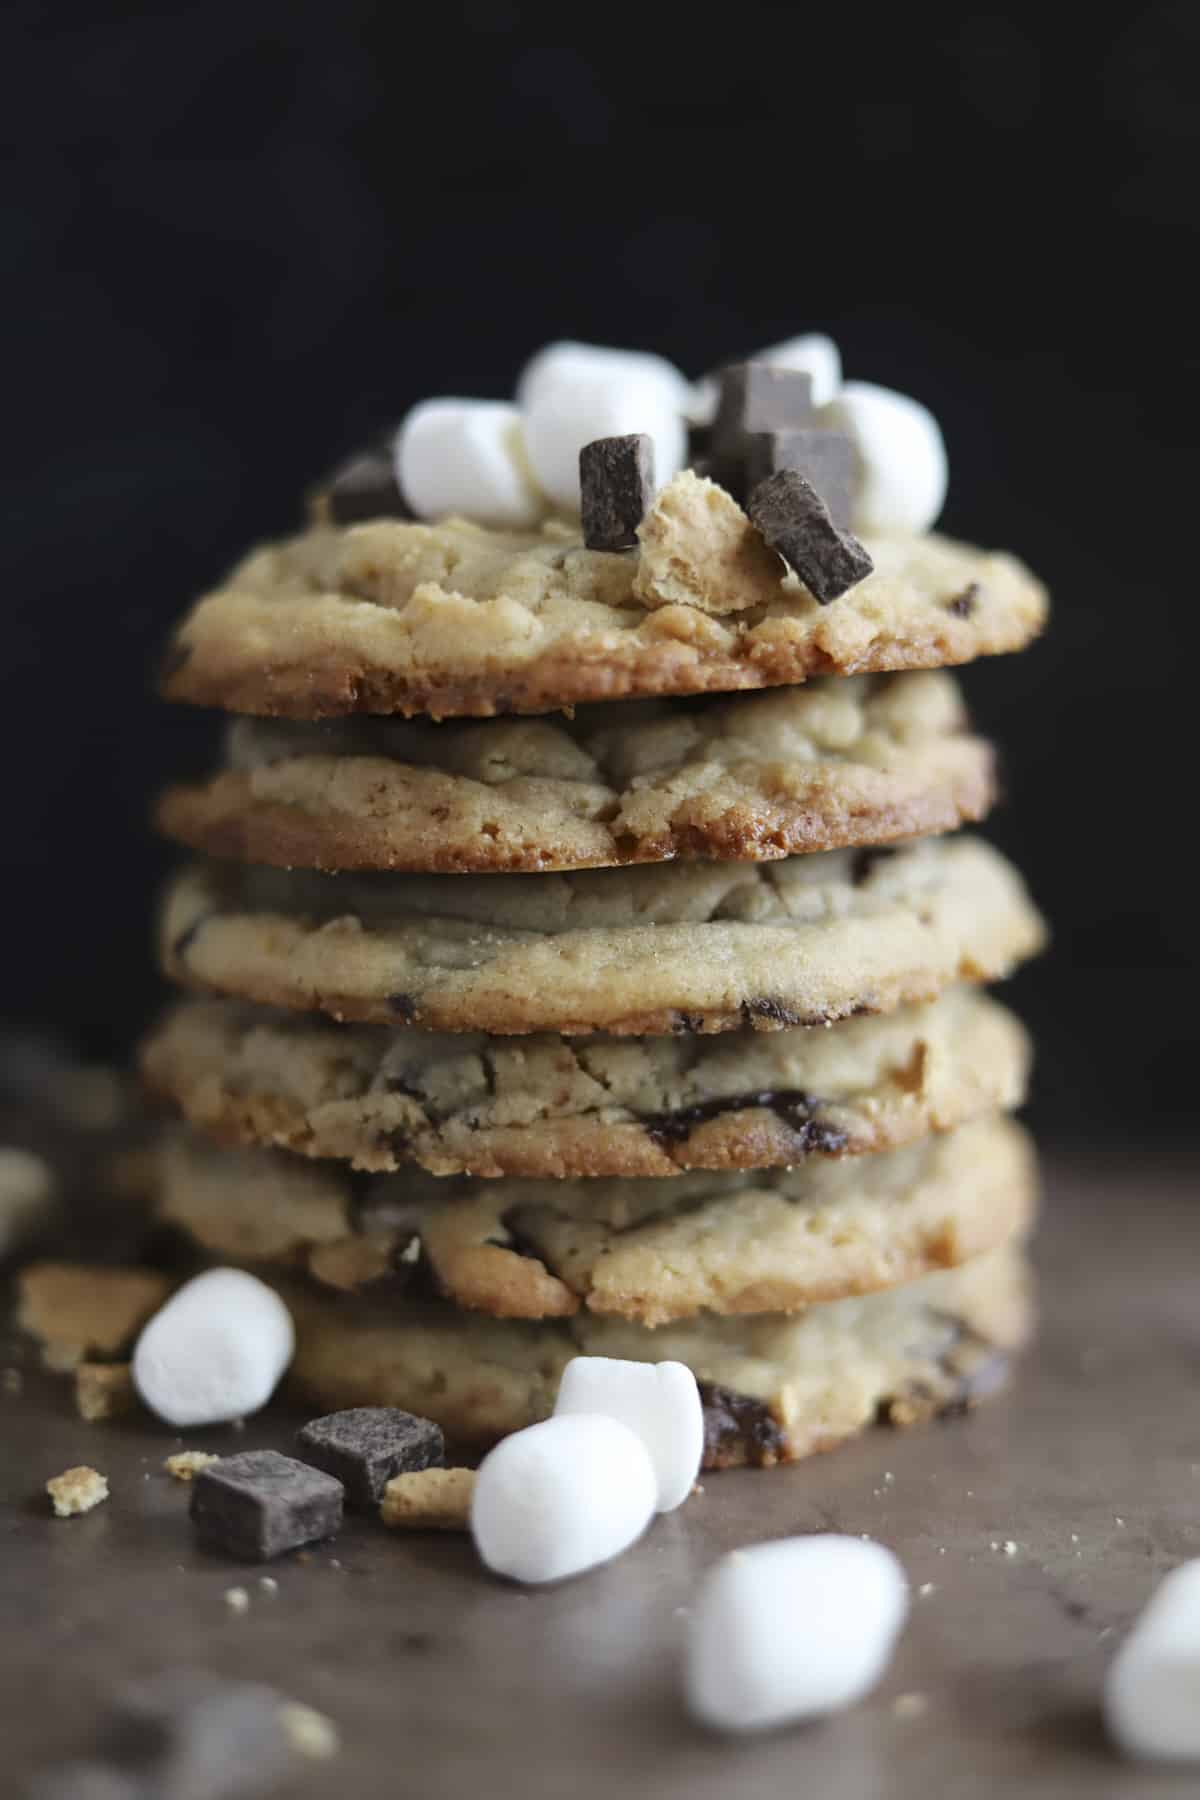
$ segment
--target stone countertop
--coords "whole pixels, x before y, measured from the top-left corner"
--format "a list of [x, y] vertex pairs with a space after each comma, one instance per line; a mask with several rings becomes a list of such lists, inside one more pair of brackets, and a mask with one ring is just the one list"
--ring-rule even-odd
[[[1095, 1706], [1102, 1674], [1121, 1633], [1161, 1572], [1200, 1549], [1200, 1290], [1199, 1166], [1061, 1162], [1050, 1169], [1048, 1217], [1039, 1244], [1044, 1322], [1040, 1344], [1008, 1394], [969, 1417], [901, 1433], [880, 1430], [834, 1454], [783, 1471], [720, 1474], [617, 1563], [553, 1590], [517, 1590], [483, 1574], [464, 1536], [403, 1536], [355, 1519], [336, 1542], [270, 1565], [277, 1593], [259, 1587], [262, 1572], [197, 1550], [186, 1519], [188, 1489], [161, 1470], [182, 1440], [147, 1420], [91, 1426], [74, 1417], [68, 1383], [41, 1373], [29, 1346], [6, 1334], [0, 1365], [22, 1369], [21, 1392], [0, 1391], [0, 1710], [9, 1793], [43, 1761], [80, 1752], [113, 1685], [176, 1662], [267, 1680], [335, 1720], [343, 1742], [335, 1761], [306, 1764], [281, 1792], [299, 1800], [500, 1797], [673, 1800], [820, 1795], [822, 1800], [962, 1796], [1105, 1800], [1196, 1793], [1197, 1776], [1131, 1768], [1107, 1747]], [[911, 1623], [881, 1689], [857, 1710], [815, 1727], [737, 1742], [715, 1739], [689, 1724], [678, 1703], [678, 1645], [697, 1577], [720, 1552], [741, 1543], [814, 1528], [871, 1534], [900, 1553], [915, 1588]], [[83, 1461], [109, 1476], [111, 1500], [85, 1518], [53, 1520], [43, 1490], [46, 1478]], [[298, 1418], [279, 1407], [246, 1428], [190, 1434], [188, 1444], [216, 1450], [288, 1444]], [[236, 1615], [223, 1598], [233, 1584], [249, 1588], [249, 1610]]]

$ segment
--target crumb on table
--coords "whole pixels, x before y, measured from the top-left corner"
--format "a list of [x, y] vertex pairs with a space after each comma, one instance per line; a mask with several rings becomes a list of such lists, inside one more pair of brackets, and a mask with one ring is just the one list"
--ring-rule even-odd
[[137, 1408], [137, 1399], [129, 1363], [98, 1363], [82, 1362], [75, 1368], [75, 1399], [77, 1412], [86, 1422], [97, 1422], [127, 1415]]
[[386, 1525], [402, 1529], [467, 1530], [471, 1500], [476, 1477], [474, 1471], [466, 1468], [429, 1468], [395, 1476], [386, 1485], [381, 1506], [381, 1518]]
[[105, 1500], [110, 1493], [106, 1477], [90, 1466], [80, 1465], [71, 1468], [46, 1482], [46, 1490], [52, 1500], [55, 1516], [67, 1517], [88, 1512]]
[[176, 1453], [166, 1458], [163, 1466], [165, 1471], [177, 1480], [184, 1482], [191, 1482], [195, 1475], [220, 1460], [218, 1454], [195, 1450], [188, 1450]]
[[340, 1747], [339, 1735], [333, 1722], [316, 1710], [302, 1703], [288, 1701], [280, 1708], [280, 1721], [290, 1746], [296, 1753], [311, 1759], [325, 1759], [334, 1755]]

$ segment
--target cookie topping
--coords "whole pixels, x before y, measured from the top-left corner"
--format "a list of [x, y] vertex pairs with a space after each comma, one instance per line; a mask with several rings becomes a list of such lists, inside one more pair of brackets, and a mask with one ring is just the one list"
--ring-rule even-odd
[[431, 1467], [417, 1471], [398, 1474], [387, 1482], [382, 1498], [380, 1516], [384, 1524], [395, 1529], [420, 1530], [468, 1530], [476, 1475], [472, 1469]]
[[745, 477], [746, 490], [752, 492], [763, 481], [781, 469], [794, 469], [805, 478], [821, 497], [835, 525], [840, 528], [848, 527], [851, 519], [857, 475], [857, 456], [853, 442], [846, 434], [829, 429], [812, 428], [754, 435], [748, 441]]
[[712, 431], [712, 450], [719, 471], [729, 473], [733, 490], [736, 494], [752, 436], [793, 431], [814, 424], [811, 381], [808, 374], [761, 360], [727, 366], [718, 373], [719, 399]]
[[378, 518], [407, 519], [413, 515], [401, 492], [396, 473], [392, 436], [388, 435], [364, 451], [352, 456], [338, 467], [313, 497], [312, 515], [319, 523], [346, 526]]
[[585, 546], [592, 550], [619, 551], [636, 547], [637, 529], [654, 498], [654, 441], [645, 432], [620, 437], [600, 438], [582, 447], [579, 458], [582, 523]]
[[337, 1478], [345, 1488], [347, 1504], [365, 1509], [379, 1504], [390, 1478], [442, 1464], [444, 1457], [443, 1432], [434, 1422], [393, 1407], [348, 1409], [312, 1421], [299, 1432], [296, 1443], [305, 1460]]
[[794, 569], [815, 599], [825, 606], [872, 573], [873, 560], [856, 538], [835, 526], [827, 506], [813, 485], [795, 469], [783, 468], [758, 485], [748, 500], [748, 514], [766, 541]]
[[133, 1380], [142, 1401], [161, 1418], [178, 1428], [223, 1422], [253, 1414], [267, 1403], [294, 1354], [295, 1335], [289, 1311], [276, 1293], [252, 1275], [236, 1268], [212, 1269], [185, 1284], [145, 1327], [133, 1353]]
[[189, 1511], [200, 1540], [247, 1560], [268, 1560], [291, 1549], [335, 1534], [342, 1524], [343, 1484], [328, 1474], [270, 1449], [226, 1457], [198, 1472], [194, 1480]]

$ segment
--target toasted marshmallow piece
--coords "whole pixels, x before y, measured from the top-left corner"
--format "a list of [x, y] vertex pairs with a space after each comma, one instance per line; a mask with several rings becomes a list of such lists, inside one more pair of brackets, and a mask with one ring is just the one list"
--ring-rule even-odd
[[133, 1354], [132, 1382], [146, 1406], [169, 1424], [181, 1427], [223, 1422], [252, 1414], [266, 1404], [293, 1357], [296, 1339], [290, 1313], [278, 1295], [262, 1281], [239, 1269], [217, 1268], [195, 1278], [178, 1290], [144, 1327]]
[[597, 352], [586, 347], [562, 346], [571, 355], [544, 352], [545, 363], [523, 384], [525, 441], [534, 480], [559, 510], [576, 514], [580, 508], [579, 454], [585, 445], [599, 438], [645, 433], [653, 439], [657, 485], [667, 485], [685, 464], [687, 443], [684, 409], [687, 399], [686, 382], [666, 363], [669, 380], [655, 367], [662, 359], [615, 352]]
[[826, 410], [822, 421], [847, 431], [854, 440], [859, 454], [860, 477], [852, 524], [855, 531], [863, 534], [925, 531], [933, 525], [944, 504], [948, 480], [947, 454], [940, 429], [930, 410], [910, 397], [868, 382], [847, 382]]
[[564, 1371], [555, 1408], [556, 1415], [594, 1413], [617, 1418], [640, 1437], [654, 1465], [658, 1492], [656, 1511], [665, 1512], [678, 1507], [689, 1495], [700, 1470], [704, 1438], [703, 1411], [696, 1379], [685, 1364], [673, 1361], [654, 1363], [582, 1356], [572, 1360]]
[[482, 1561], [495, 1572], [529, 1584], [560, 1580], [614, 1558], [640, 1537], [654, 1514], [659, 1489], [649, 1453], [635, 1432], [615, 1418], [592, 1414], [560, 1414], [505, 1438], [480, 1464], [471, 1502], [471, 1531]]
[[1104, 1711], [1109, 1732], [1127, 1756], [1157, 1760], [1200, 1761], [1200, 1558], [1179, 1565], [1159, 1584], [1109, 1668], [1104, 1691]]
[[516, 407], [500, 402], [447, 398], [425, 401], [408, 412], [396, 436], [394, 451], [397, 481], [406, 500], [418, 516], [430, 519], [458, 513], [483, 525], [520, 530], [537, 524], [546, 508], [530, 476], [523, 441], [521, 415]]
[[519, 407], [529, 408], [542, 388], [584, 373], [601, 373], [616, 382], [632, 381], [657, 383], [680, 412], [685, 410], [690, 389], [686, 376], [667, 359], [650, 352], [625, 350], [561, 339], [546, 346], [526, 363], [517, 381], [516, 400]]
[[838, 346], [829, 336], [818, 333], [810, 333], [795, 337], [756, 353], [752, 359], [810, 375], [813, 407], [823, 407], [835, 399], [841, 386], [842, 366]]
[[847, 1707], [864, 1696], [881, 1677], [908, 1612], [909, 1596], [903, 1569], [894, 1555], [881, 1545], [853, 1537], [823, 1534], [762, 1544], [727, 1555], [706, 1577], [690, 1618], [685, 1667], [685, 1694], [690, 1711], [703, 1723], [729, 1732], [746, 1732], [809, 1719]]

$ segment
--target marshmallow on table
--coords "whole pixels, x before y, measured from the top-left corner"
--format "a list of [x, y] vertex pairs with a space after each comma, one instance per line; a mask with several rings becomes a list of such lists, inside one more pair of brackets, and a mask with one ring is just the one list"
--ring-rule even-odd
[[137, 1392], [147, 1407], [171, 1425], [182, 1427], [223, 1422], [252, 1414], [266, 1404], [293, 1357], [296, 1339], [290, 1312], [276, 1293], [257, 1278], [241, 1270], [220, 1267], [195, 1278], [180, 1288], [143, 1329], [133, 1354], [132, 1375]]
[[560, 1580], [614, 1558], [642, 1535], [654, 1513], [659, 1489], [650, 1456], [637, 1434], [614, 1418], [593, 1414], [558, 1415], [505, 1438], [480, 1464], [471, 1502], [471, 1531], [482, 1561], [495, 1572], [530, 1584]]
[[555, 1409], [556, 1416], [586, 1413], [603, 1414], [621, 1421], [638, 1435], [650, 1456], [657, 1482], [657, 1512], [676, 1509], [689, 1495], [700, 1469], [704, 1437], [703, 1410], [695, 1377], [686, 1365], [672, 1361], [653, 1363], [598, 1357], [577, 1357], [567, 1365], [562, 1378]]
[[584, 446], [597, 439], [645, 433], [653, 440], [655, 474], [660, 487], [670, 482], [686, 462], [687, 438], [684, 413], [689, 391], [683, 376], [662, 359], [641, 353], [599, 350], [589, 346], [563, 344], [549, 347], [526, 370], [518, 390], [524, 409], [525, 443], [534, 480], [559, 509], [577, 514], [580, 507], [579, 455]]
[[908, 1612], [908, 1588], [902, 1567], [892, 1553], [879, 1544], [845, 1536], [823, 1534], [760, 1544], [726, 1556], [707, 1576], [690, 1619], [685, 1668], [685, 1692], [690, 1711], [703, 1723], [727, 1731], [749, 1731], [812, 1718], [844, 1708], [863, 1697], [881, 1677]]
[[869, 382], [845, 383], [834, 401], [825, 409], [823, 422], [839, 427], [853, 437], [859, 456], [860, 476], [852, 523], [859, 533], [920, 532], [930, 528], [943, 508], [948, 480], [947, 456], [943, 436], [931, 411], [912, 398]]
[[1104, 1708], [1107, 1727], [1118, 1745], [1130, 1756], [1157, 1760], [1200, 1761], [1200, 1562], [1197, 1558], [1177, 1567], [1157, 1588], [1110, 1667], [1105, 1684]]
[[446, 398], [425, 401], [408, 412], [397, 434], [394, 447], [397, 480], [405, 500], [418, 516], [429, 519], [456, 512], [487, 526], [518, 529], [537, 525], [546, 508], [530, 476], [523, 442], [521, 417], [516, 407], [500, 402]]

